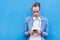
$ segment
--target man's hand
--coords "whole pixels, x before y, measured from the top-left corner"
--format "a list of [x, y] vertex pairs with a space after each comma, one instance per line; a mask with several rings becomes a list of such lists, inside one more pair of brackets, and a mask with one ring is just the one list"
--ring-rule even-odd
[[29, 34], [32, 35], [34, 34], [34, 31], [30, 31]]
[[37, 30], [37, 35], [41, 35], [43, 33], [39, 30]]

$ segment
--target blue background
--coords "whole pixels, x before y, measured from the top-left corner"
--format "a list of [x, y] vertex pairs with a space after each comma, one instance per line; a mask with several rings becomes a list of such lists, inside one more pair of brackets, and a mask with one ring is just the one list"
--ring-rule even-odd
[[48, 36], [47, 40], [60, 40], [60, 0], [0, 0], [0, 40], [24, 40], [23, 29], [24, 31], [24, 21], [27, 16], [31, 16], [32, 14], [31, 7], [34, 2], [40, 2], [41, 4], [41, 12], [40, 12], [42, 16], [46, 17], [47, 19], [48, 17], [49, 31], [49, 38]]

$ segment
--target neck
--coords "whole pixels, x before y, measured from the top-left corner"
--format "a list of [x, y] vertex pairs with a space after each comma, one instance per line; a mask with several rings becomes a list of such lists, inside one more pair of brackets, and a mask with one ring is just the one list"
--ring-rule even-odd
[[37, 18], [40, 16], [38, 15], [39, 16], [33, 16]]

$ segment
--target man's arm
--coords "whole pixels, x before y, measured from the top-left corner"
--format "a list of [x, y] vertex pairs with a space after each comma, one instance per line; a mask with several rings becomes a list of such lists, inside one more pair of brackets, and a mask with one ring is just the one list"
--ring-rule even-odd
[[26, 18], [24, 26], [24, 34], [25, 36], [29, 36], [28, 25], [27, 21], [28, 23], [28, 18]]
[[29, 18], [28, 16], [27, 19], [25, 21], [24, 32], [25, 36], [29, 36], [34, 34], [34, 31], [30, 30], [29, 32], [28, 28], [28, 24]]
[[44, 31], [41, 31], [41, 36], [43, 37], [47, 37], [48, 35], [48, 22], [46, 18], [44, 25], [45, 29]]

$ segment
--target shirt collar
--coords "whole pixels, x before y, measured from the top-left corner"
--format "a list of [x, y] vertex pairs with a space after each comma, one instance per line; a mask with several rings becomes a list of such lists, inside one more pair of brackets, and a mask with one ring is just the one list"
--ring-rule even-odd
[[[35, 18], [37, 17], [33, 17], [33, 20], [37, 19]], [[41, 19], [39, 15], [38, 19], [41, 20]]]

